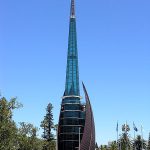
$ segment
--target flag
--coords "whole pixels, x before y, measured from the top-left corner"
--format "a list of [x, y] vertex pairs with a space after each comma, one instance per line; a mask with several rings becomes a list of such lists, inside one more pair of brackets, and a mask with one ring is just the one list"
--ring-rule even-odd
[[118, 121], [117, 124], [116, 130], [118, 133]]
[[137, 133], [138, 130], [133, 121], [133, 127], [134, 131], [136, 131]]

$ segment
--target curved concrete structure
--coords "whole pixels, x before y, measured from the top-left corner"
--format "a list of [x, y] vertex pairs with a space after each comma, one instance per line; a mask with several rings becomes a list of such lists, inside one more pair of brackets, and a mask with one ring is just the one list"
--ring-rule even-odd
[[80, 150], [95, 150], [95, 127], [93, 114], [91, 106], [89, 97], [86, 89], [83, 83], [84, 94], [85, 92], [86, 105], [86, 109], [85, 124], [84, 129], [83, 136], [81, 141]]

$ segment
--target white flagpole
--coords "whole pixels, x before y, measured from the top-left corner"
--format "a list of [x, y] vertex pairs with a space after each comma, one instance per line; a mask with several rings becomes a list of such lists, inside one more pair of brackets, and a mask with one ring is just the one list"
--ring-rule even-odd
[[136, 140], [135, 137], [135, 129], [134, 131], [134, 150], [136, 150], [136, 146], [135, 141]]
[[81, 127], [79, 127], [79, 150], [80, 150], [80, 133]]
[[135, 137], [135, 126], [133, 121], [133, 123], [134, 135], [134, 150], [136, 150]]
[[118, 139], [118, 121], [117, 124], [117, 129], [116, 127], [117, 133], [117, 149], [119, 150], [119, 146]]

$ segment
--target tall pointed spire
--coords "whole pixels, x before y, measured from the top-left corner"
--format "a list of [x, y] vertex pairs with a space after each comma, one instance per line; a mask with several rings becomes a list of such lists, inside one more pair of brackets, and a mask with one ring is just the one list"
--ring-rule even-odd
[[70, 24], [69, 31], [68, 48], [67, 64], [66, 79], [65, 91], [64, 96], [66, 96], [73, 95], [78, 96], [80, 95], [79, 88], [79, 77], [78, 64], [78, 60], [77, 43], [76, 27], [75, 10], [75, 1], [73, 0], [71, 0], [71, 5]]
[[58, 127], [58, 135], [57, 133], [58, 139], [58, 150], [78, 150], [76, 149], [85, 150], [95, 150], [95, 133], [94, 120], [89, 98], [86, 90], [84, 84], [83, 86], [86, 98], [86, 105], [82, 104], [80, 100], [79, 80], [78, 61], [77, 41], [76, 28], [75, 6], [75, 0], [71, 0], [70, 19], [69, 33], [68, 44], [67, 68], [66, 71], [66, 80], [64, 96], [62, 98], [61, 108], [60, 113]]
[[73, 0], [71, 0], [71, 12], [70, 16], [71, 18], [75, 18], [75, 1]]

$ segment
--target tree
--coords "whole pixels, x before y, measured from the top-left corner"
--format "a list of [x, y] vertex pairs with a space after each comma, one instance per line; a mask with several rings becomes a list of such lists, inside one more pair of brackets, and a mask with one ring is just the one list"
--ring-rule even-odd
[[135, 141], [135, 146], [136, 150], [141, 150], [143, 149], [141, 148], [146, 149], [146, 142], [142, 139], [140, 135], [138, 135]]
[[115, 141], [113, 142], [112, 142], [110, 146], [110, 150], [117, 150], [117, 142]]
[[97, 141], [95, 145], [95, 150], [96, 150], [100, 149], [98, 147]]
[[124, 132], [121, 136], [118, 142], [119, 144], [119, 149], [122, 150], [131, 150], [132, 148], [132, 144], [130, 140], [127, 132]]
[[53, 118], [53, 114], [52, 111], [53, 107], [51, 103], [49, 103], [46, 109], [46, 116], [45, 114], [44, 119], [41, 123], [41, 126], [44, 131], [43, 132], [43, 136], [42, 136], [45, 140], [45, 144], [44, 149], [50, 149], [50, 146], [53, 140], [54, 140], [54, 136], [52, 132], [52, 131], [54, 128]]
[[16, 98], [13, 98], [8, 101], [5, 97], [1, 97], [3, 98], [0, 98], [0, 150], [41, 150], [43, 145], [43, 140], [37, 138], [37, 134], [38, 128], [29, 123], [23, 123], [25, 122], [20, 123], [20, 127], [18, 129], [14, 120], [12, 119], [13, 115], [13, 110], [22, 107], [22, 104], [18, 103], [20, 102], [17, 102]]
[[100, 148], [98, 149], [103, 150], [108, 150], [108, 146], [106, 145], [100, 145]]
[[5, 97], [1, 97], [3, 98], [0, 98], [0, 149], [9, 149], [13, 150], [13, 149], [15, 150], [18, 146], [18, 144], [15, 138], [13, 137], [17, 137], [17, 128], [15, 123], [12, 119], [13, 114], [13, 110], [21, 107], [23, 105], [19, 103], [18, 103], [15, 98], [10, 99], [10, 101], [8, 101]]
[[148, 145], [147, 150], [150, 150], [150, 132], [149, 134]]
[[19, 139], [18, 137], [19, 141], [18, 139], [19, 146], [19, 150], [38, 150], [42, 149], [42, 140], [41, 140], [37, 138], [37, 134], [38, 128], [33, 126], [33, 125], [29, 123], [21, 122], [20, 124], [20, 128], [18, 130], [18, 135]]

